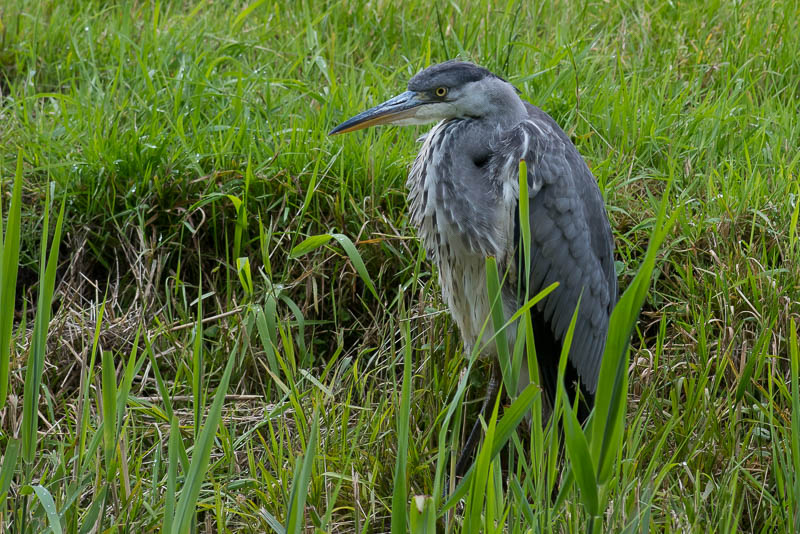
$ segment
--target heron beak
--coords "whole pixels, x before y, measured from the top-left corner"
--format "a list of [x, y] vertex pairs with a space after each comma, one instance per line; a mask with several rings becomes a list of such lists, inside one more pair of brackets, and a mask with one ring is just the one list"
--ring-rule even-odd
[[404, 123], [403, 121], [415, 117], [419, 107], [427, 102], [418, 98], [417, 93], [409, 90], [388, 100], [345, 121], [330, 131], [328, 135], [333, 135], [350, 132], [376, 125]]

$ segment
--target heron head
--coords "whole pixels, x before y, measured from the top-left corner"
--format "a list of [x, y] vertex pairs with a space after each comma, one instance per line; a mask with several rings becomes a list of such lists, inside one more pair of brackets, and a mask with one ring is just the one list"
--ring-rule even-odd
[[351, 118], [334, 128], [328, 135], [344, 133], [382, 124], [404, 125], [421, 124], [456, 118], [479, 118], [493, 113], [499, 116], [508, 112], [524, 115], [524, 106], [511, 85], [488, 70], [468, 62], [449, 61], [428, 67], [412, 77], [408, 84], [408, 90], [382, 103]]

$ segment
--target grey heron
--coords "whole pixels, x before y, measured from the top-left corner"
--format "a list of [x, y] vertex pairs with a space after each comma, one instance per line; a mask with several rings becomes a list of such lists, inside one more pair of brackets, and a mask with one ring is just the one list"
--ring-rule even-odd
[[[579, 417], [585, 420], [593, 403], [611, 312], [616, 301], [617, 283], [613, 258], [614, 241], [601, 193], [591, 171], [568, 136], [548, 114], [522, 99], [513, 85], [486, 69], [465, 61], [449, 61], [425, 68], [408, 81], [408, 90], [340, 124], [330, 132], [330, 136], [382, 124], [404, 125], [437, 123], [428, 133], [407, 177], [411, 223], [415, 226], [429, 257], [437, 265], [443, 299], [459, 328], [467, 351], [472, 348], [491, 309], [486, 288], [485, 257], [495, 256], [501, 273], [508, 273], [501, 298], [507, 319], [524, 303], [521, 295], [533, 295], [556, 281], [560, 285], [533, 309], [534, 340], [542, 387], [551, 406], [556, 395], [558, 364], [565, 336], [580, 296], [578, 318], [568, 358], [565, 385], [573, 400], [580, 390]], [[531, 239], [529, 280], [520, 266], [519, 160], [526, 160]], [[474, 446], [475, 426], [466, 448]], [[521, 375], [521, 383], [527, 379], [527, 368]], [[512, 339], [516, 330], [506, 329]]]

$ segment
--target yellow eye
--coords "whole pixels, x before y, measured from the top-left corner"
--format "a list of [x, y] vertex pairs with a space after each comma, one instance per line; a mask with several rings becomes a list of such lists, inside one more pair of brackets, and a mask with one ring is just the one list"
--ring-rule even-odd
[[438, 87], [435, 91], [436, 96], [441, 98], [445, 96], [447, 96], [446, 95], [448, 91], [446, 87]]

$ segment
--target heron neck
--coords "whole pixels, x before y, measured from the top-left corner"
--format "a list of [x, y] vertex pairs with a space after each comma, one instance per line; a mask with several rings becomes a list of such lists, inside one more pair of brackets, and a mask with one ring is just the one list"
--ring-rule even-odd
[[527, 111], [523, 102], [512, 85], [498, 78], [491, 78], [477, 82], [478, 90], [470, 93], [476, 96], [470, 99], [465, 108], [473, 111], [467, 114], [470, 118], [481, 121], [487, 129], [491, 130], [511, 128], [527, 117]]

